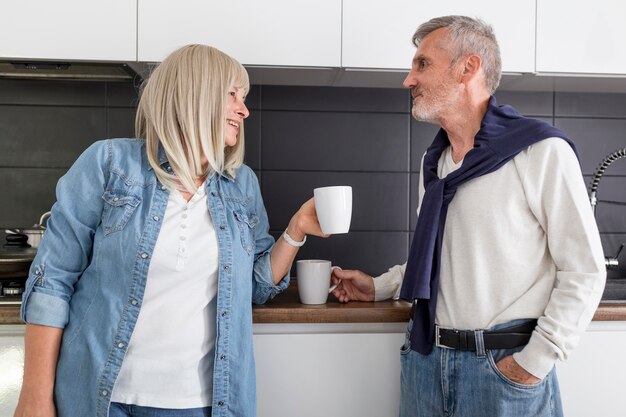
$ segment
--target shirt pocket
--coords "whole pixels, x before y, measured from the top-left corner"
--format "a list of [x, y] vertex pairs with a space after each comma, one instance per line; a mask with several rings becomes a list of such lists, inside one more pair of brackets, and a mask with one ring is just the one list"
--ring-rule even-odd
[[128, 194], [122, 191], [116, 190], [106, 190], [101, 198], [105, 201], [102, 218], [102, 222], [104, 233], [107, 236], [113, 233], [121, 230], [125, 227], [133, 213], [142, 200], [137, 196]]
[[239, 209], [234, 211], [234, 216], [237, 222], [240, 233], [242, 246], [248, 254], [252, 254], [255, 246], [255, 228], [259, 221], [258, 216], [254, 213], [249, 213], [244, 210]]

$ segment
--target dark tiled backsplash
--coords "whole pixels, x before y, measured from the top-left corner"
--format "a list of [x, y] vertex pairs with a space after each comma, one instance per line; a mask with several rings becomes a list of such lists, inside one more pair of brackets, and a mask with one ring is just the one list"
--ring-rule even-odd
[[[312, 195], [312, 188], [329, 185], [351, 185], [355, 194], [351, 233], [324, 239], [311, 237], [297, 258], [325, 258], [342, 267], [362, 269], [372, 274], [382, 273], [391, 266], [405, 261], [414, 228], [419, 164], [423, 153], [437, 131], [435, 126], [411, 120], [409, 92], [399, 89], [256, 86], [250, 91], [247, 102], [252, 114], [246, 122], [246, 161], [258, 174], [273, 233], [277, 238], [297, 208]], [[134, 118], [137, 99], [136, 87], [129, 83], [24, 81], [0, 80], [0, 182], [3, 186], [3, 200], [0, 206], [0, 226], [30, 226], [54, 203], [54, 188], [58, 179], [87, 146], [100, 138], [134, 136]], [[496, 94], [499, 103], [515, 105], [524, 114], [542, 119], [564, 130], [578, 146], [586, 184], [603, 157], [616, 149], [626, 147], [626, 94], [594, 94], [502, 91]], [[621, 242], [626, 242], [626, 207], [601, 203], [596, 211], [606, 255], [614, 255]], [[609, 168], [599, 187], [599, 199], [626, 201], [626, 160], [618, 160]], [[626, 253], [619, 270], [609, 276], [626, 276]]]

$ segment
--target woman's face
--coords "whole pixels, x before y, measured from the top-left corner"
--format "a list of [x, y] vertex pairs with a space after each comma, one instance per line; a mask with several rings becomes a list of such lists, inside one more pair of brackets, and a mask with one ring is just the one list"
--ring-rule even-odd
[[225, 142], [226, 146], [232, 146], [236, 145], [239, 131], [243, 124], [243, 120], [249, 116], [249, 112], [244, 103], [245, 99], [243, 88], [231, 87], [228, 91], [226, 117]]

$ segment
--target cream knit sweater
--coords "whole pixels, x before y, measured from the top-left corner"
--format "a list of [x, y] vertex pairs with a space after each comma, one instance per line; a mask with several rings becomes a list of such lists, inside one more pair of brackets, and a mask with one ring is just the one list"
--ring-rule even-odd
[[[436, 313], [436, 323], [443, 327], [462, 329], [484, 329], [516, 319], [538, 318], [538, 324], [527, 346], [513, 357], [519, 364], [536, 377], [543, 378], [553, 367], [557, 359], [565, 360], [591, 320], [600, 300], [606, 277], [603, 252], [595, 220], [588, 199], [579, 164], [570, 146], [560, 138], [550, 138], [534, 144], [496, 171], [470, 181], [459, 187], [449, 207], [443, 239], [439, 295]], [[406, 265], [393, 266], [387, 273], [375, 278], [376, 300], [398, 298]], [[439, 159], [438, 176], [443, 177], [462, 165], [453, 163], [449, 147]], [[423, 180], [420, 175], [419, 202], [424, 194]]]

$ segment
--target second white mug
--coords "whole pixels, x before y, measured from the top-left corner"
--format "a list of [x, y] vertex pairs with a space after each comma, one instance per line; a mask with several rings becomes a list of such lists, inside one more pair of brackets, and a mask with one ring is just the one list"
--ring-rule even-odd
[[297, 266], [297, 285], [300, 299], [302, 304], [323, 304], [327, 302], [328, 295], [336, 286], [330, 286], [330, 279], [332, 270], [336, 268], [341, 269], [337, 266], [331, 266], [331, 261], [325, 260], [310, 259], [308, 260], [298, 260], [296, 264]]

